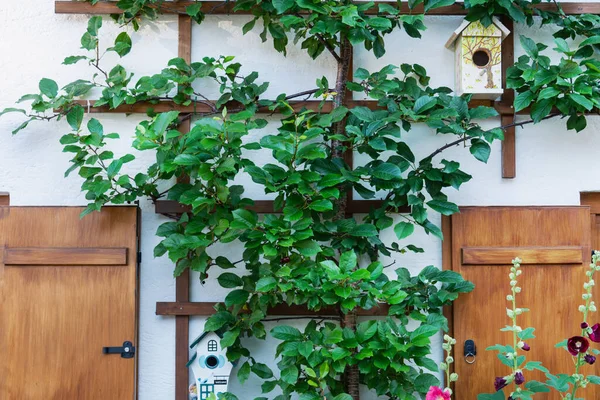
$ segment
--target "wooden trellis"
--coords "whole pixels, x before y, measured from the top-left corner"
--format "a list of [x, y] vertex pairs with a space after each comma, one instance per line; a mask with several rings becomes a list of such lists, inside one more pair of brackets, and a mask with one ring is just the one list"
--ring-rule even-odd
[[[189, 328], [189, 316], [208, 316], [213, 314], [215, 303], [207, 302], [190, 302], [190, 273], [188, 269], [176, 279], [176, 302], [156, 302], [156, 315], [176, 316], [176, 375], [175, 398], [179, 400], [186, 400], [188, 396], [189, 373], [186, 364], [188, 360]], [[145, 113], [151, 107], [157, 112], [176, 110], [184, 114], [213, 112], [208, 106], [201, 104], [186, 106], [178, 105], [170, 101], [162, 101], [158, 104], [138, 103], [131, 105], [122, 105], [114, 109], [104, 106], [87, 108], [92, 113]], [[190, 64], [192, 41], [192, 20], [186, 13], [186, 7], [196, 2], [188, 1], [178, 1], [162, 5], [161, 11], [166, 14], [179, 14], [178, 56]], [[92, 14], [97, 15], [122, 13], [115, 3], [102, 1], [94, 5], [86, 2], [66, 1], [55, 1], [55, 12], [61, 14]], [[501, 116], [501, 125], [511, 124], [517, 115], [529, 115], [528, 109], [515, 112], [513, 107], [514, 91], [505, 89], [500, 101], [475, 100], [470, 103], [471, 108], [481, 105], [493, 106]], [[502, 178], [514, 178], [516, 174], [515, 126], [505, 130], [505, 138], [502, 144]], [[338, 315], [338, 309], [329, 308], [316, 312], [307, 311], [305, 307], [280, 305], [269, 310], [269, 315], [280, 316], [287, 315], [310, 316], [319, 315], [323, 316]], [[382, 202], [378, 200], [356, 200], [352, 198], [352, 191], [348, 192], [347, 214], [367, 213], [373, 208], [381, 206]], [[502, 43], [502, 63], [503, 87], [506, 87], [506, 71], [514, 62], [514, 37], [512, 33]], [[600, 3], [580, 3], [561, 3], [564, 13], [572, 15], [588, 13], [593, 14], [600, 14]], [[203, 1], [201, 11], [208, 14], [220, 15], [233, 13], [234, 1]], [[156, 204], [155, 211], [162, 214], [182, 214], [187, 208], [173, 201], [159, 200]], [[452, 16], [467, 15], [461, 4], [456, 4], [451, 6], [438, 8], [430, 11], [427, 15]], [[379, 108], [375, 100], [353, 100], [351, 91], [345, 105], [349, 107], [364, 106], [374, 109]], [[389, 307], [384, 304], [377, 308], [359, 311], [359, 316], [387, 316]], [[252, 209], [259, 213], [274, 213], [272, 201], [256, 201]], [[304, 107], [317, 111], [320, 101], [291, 101], [292, 106], [299, 111]], [[423, 13], [422, 7], [411, 11], [405, 1], [401, 6], [401, 14]], [[540, 10], [556, 10], [553, 3], [536, 4]], [[188, 118], [179, 128], [183, 134], [189, 132], [190, 123]], [[501, 22], [513, 33], [513, 22], [508, 18], [503, 18]], [[353, 152], [346, 152], [345, 161], [351, 166], [353, 161]], [[333, 108], [329, 102], [321, 111], [328, 112]], [[226, 104], [229, 109], [236, 109], [236, 102]], [[447, 222], [443, 222], [443, 232], [448, 230]], [[258, 112], [272, 113], [269, 109], [263, 109]], [[367, 12], [376, 14], [376, 7]], [[81, 105], [88, 105], [88, 101], [81, 101]], [[247, 12], [238, 12], [235, 14], [250, 14]], [[443, 269], [450, 269], [449, 265], [444, 265]], [[445, 242], [443, 252], [448, 250]], [[0, 194], [0, 204], [2, 204], [2, 194]], [[398, 211], [405, 212], [410, 210], [405, 209]]]

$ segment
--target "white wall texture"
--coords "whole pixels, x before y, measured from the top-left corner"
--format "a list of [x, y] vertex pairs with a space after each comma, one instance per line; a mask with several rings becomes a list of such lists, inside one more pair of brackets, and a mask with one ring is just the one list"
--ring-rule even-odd
[[[597, 166], [600, 120], [590, 117], [587, 129], [579, 134], [566, 131], [564, 121], [554, 120], [517, 130], [517, 178], [509, 180], [501, 179], [500, 143], [494, 145], [488, 165], [477, 163], [463, 147], [448, 150], [444, 157], [461, 161], [463, 169], [474, 176], [459, 192], [451, 192], [449, 197], [460, 205], [579, 205], [579, 191], [600, 190], [600, 177]], [[86, 65], [61, 66], [64, 57], [81, 53], [79, 40], [87, 25], [87, 16], [55, 15], [53, 0], [22, 0], [18, 2], [0, 1], [0, 109], [11, 107], [22, 94], [37, 92], [38, 81], [44, 77], [54, 78], [61, 86], [80, 77], [90, 77], [92, 72]], [[80, 191], [80, 178], [75, 174], [65, 179], [62, 174], [69, 166], [69, 156], [62, 153], [58, 138], [67, 131], [66, 123], [35, 123], [13, 138], [10, 133], [21, 121], [20, 116], [11, 114], [0, 119], [0, 190], [10, 191], [13, 205], [85, 205], [85, 200]], [[154, 234], [158, 225], [166, 219], [155, 214], [149, 201], [142, 201], [143, 216], [141, 294], [139, 353], [139, 399], [144, 400], [174, 400], [174, 318], [155, 316], [155, 302], [175, 300], [172, 266], [166, 258], [154, 259], [151, 251], [158, 241]], [[240, 30], [247, 18], [239, 16], [209, 16], [203, 25], [194, 27], [193, 59], [198, 60], [203, 56], [236, 55], [246, 71], [258, 70], [263, 80], [272, 82], [268, 93], [293, 92], [314, 87], [315, 79], [325, 74], [333, 82], [334, 62], [326, 56], [314, 62], [299, 49], [290, 49], [287, 58], [275, 52], [269, 43], [263, 45], [255, 31], [243, 37]], [[432, 77], [432, 85], [453, 86], [453, 53], [444, 48], [444, 43], [461, 21], [456, 17], [427, 17], [427, 28], [422, 40], [411, 39], [401, 32], [387, 36], [387, 54], [379, 61], [363, 50], [356, 50], [355, 67], [361, 66], [371, 70], [393, 63], [421, 63]], [[159, 71], [177, 53], [177, 20], [166, 15], [154, 23], [145, 23], [139, 32], [131, 33], [134, 44], [132, 53], [120, 62], [139, 76]], [[419, 232], [410, 241], [426, 249], [425, 254], [400, 256], [397, 263], [416, 273], [426, 265], [441, 265], [441, 242]], [[105, 125], [105, 131], [120, 132], [122, 140], [114, 146], [116, 151], [128, 151], [129, 140], [140, 116], [96, 115]], [[444, 135], [437, 136], [426, 127], [417, 126], [403, 137], [416, 147], [417, 156], [424, 155], [449, 141]], [[211, 279], [203, 286], [193, 278], [192, 300], [197, 301], [222, 301], [225, 292]], [[244, 400], [250, 399], [261, 392], [256, 381], [249, 380], [243, 386], [233, 380], [232, 389]], [[276, 341], [249, 343], [258, 357], [272, 363]], [[525, 34], [539, 41], [551, 41], [551, 28], [517, 28], [517, 34]], [[118, 28], [106, 17], [102, 36], [107, 44], [113, 41]], [[141, 167], [151, 162], [152, 154], [141, 154], [131, 167]], [[203, 318], [194, 318], [191, 327], [192, 337], [202, 332]], [[441, 358], [440, 338], [436, 337], [433, 344], [435, 359]], [[248, 182], [242, 182], [248, 185], [248, 192], [255, 198], [265, 197]], [[229, 253], [241, 251], [241, 247], [234, 244], [221, 248]], [[499, 120], [486, 122], [490, 127], [499, 125]], [[216, 95], [215, 88], [207, 88], [205, 92]], [[375, 396], [366, 394], [363, 398], [370, 400]], [[118, 61], [110, 58], [106, 66]], [[518, 47], [517, 57], [523, 52]]]

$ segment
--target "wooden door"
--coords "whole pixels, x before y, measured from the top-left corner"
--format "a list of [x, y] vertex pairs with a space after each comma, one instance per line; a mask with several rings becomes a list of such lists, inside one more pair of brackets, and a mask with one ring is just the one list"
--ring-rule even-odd
[[[497, 352], [484, 350], [495, 344], [512, 344], [512, 333], [499, 330], [510, 323], [505, 311], [509, 305], [505, 297], [510, 294], [509, 275], [512, 258], [522, 258], [522, 274], [518, 280], [523, 292], [517, 297], [518, 306], [532, 310], [518, 318], [521, 327], [535, 327], [536, 338], [528, 341], [532, 350], [526, 354], [528, 361], [541, 361], [553, 374], [574, 372], [571, 356], [564, 349], [555, 349], [554, 345], [571, 336], [579, 335], [582, 315], [578, 310], [585, 280], [585, 272], [591, 257], [591, 224], [589, 207], [466, 207], [446, 222], [445, 264], [475, 284], [475, 291], [461, 297], [454, 303], [452, 325], [457, 344], [455, 350], [455, 369], [460, 378], [455, 388], [456, 400], [475, 400], [478, 393], [494, 393], [494, 377], [507, 375], [510, 370], [497, 359]], [[463, 355], [464, 341], [474, 339], [477, 349], [477, 357], [473, 364], [466, 363]], [[587, 399], [600, 399], [600, 391], [592, 385], [582, 391], [577, 396]], [[540, 371], [525, 371], [526, 380], [546, 380]], [[536, 399], [560, 399], [556, 392], [536, 395]], [[600, 370], [598, 364], [584, 367], [586, 374], [598, 374]], [[599, 314], [592, 314], [593, 321], [600, 320]]]
[[135, 396], [136, 358], [125, 359], [118, 355], [103, 354], [103, 347], [122, 347], [124, 341], [136, 343], [137, 241], [137, 207], [107, 207], [100, 213], [94, 213], [80, 219], [81, 207], [0, 207], [0, 400], [133, 400]]

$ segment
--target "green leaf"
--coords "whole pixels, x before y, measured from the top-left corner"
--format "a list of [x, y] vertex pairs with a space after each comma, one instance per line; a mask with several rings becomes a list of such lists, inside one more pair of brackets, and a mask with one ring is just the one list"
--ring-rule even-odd
[[427, 96], [422, 96], [416, 100], [414, 105], [413, 110], [416, 114], [420, 114], [434, 107], [437, 103], [437, 99], [433, 97]]
[[177, 165], [186, 166], [200, 165], [200, 160], [197, 156], [189, 154], [179, 154], [174, 158], [173, 163]]
[[378, 235], [378, 232], [375, 226], [370, 224], [360, 224], [355, 227], [349, 232], [351, 236], [360, 237], [373, 237]]
[[586, 109], [586, 110], [590, 111], [594, 108], [594, 103], [592, 101], [581, 95], [576, 93], [571, 93], [567, 96], [572, 100]]
[[414, 231], [414, 225], [410, 223], [406, 222], [400, 222], [394, 227], [394, 231], [396, 235], [399, 240], [403, 239], [411, 235]]
[[71, 65], [76, 63], [80, 61], [89, 58], [85, 56], [68, 56], [70, 57], [66, 57], [63, 62], [64, 65]]
[[204, 329], [206, 331], [214, 331], [218, 330], [224, 326], [229, 323], [235, 322], [235, 319], [232, 314], [226, 311], [219, 311], [208, 318], [205, 324]]
[[390, 180], [397, 179], [402, 177], [402, 172], [400, 168], [396, 165], [389, 163], [382, 163], [375, 168], [372, 173], [374, 177], [384, 180]]
[[277, 326], [270, 331], [271, 334], [274, 338], [285, 341], [299, 341], [303, 339], [303, 336], [299, 330], [293, 327], [284, 325], [279, 325], [281, 326]]
[[380, 31], [384, 31], [388, 29], [392, 28], [392, 23], [390, 19], [383, 17], [372, 17], [367, 20], [367, 24], [373, 28]]
[[309, 239], [303, 240], [295, 243], [294, 246], [298, 251], [301, 254], [306, 257], [311, 257], [316, 255], [322, 251], [321, 247], [319, 245], [316, 241]]
[[448, 216], [459, 212], [458, 206], [456, 204], [445, 201], [437, 200], [433, 200], [428, 202], [427, 201], [427, 205], [436, 211], [444, 215]]
[[299, 372], [297, 367], [293, 365], [283, 369], [281, 372], [281, 380], [287, 383], [287, 384], [294, 385], [298, 380]]
[[432, 9], [438, 8], [440, 7], [449, 6], [455, 3], [455, 0], [425, 0], [425, 5], [424, 9], [426, 13], [427, 12]]
[[248, 299], [250, 294], [248, 291], [240, 289], [239, 289], [231, 291], [226, 297], [225, 300], [225, 304], [228, 308], [234, 305], [241, 305], [245, 303]]
[[533, 104], [531, 111], [531, 116], [533, 120], [537, 123], [541, 121], [545, 117], [549, 115], [554, 105], [554, 98], [544, 99], [537, 102]]
[[46, 78], [44, 78], [40, 80], [39, 84], [39, 88], [42, 94], [48, 97], [49, 98], [53, 98], [57, 96], [58, 92], [58, 87], [57, 83], [53, 80]]
[[132, 41], [129, 35], [125, 32], [121, 32], [117, 37], [115, 41], [114, 47], [112, 49], [121, 57], [125, 56], [131, 51], [132, 45]]
[[248, 378], [251, 371], [250, 364], [246, 361], [240, 368], [238, 371], [237, 376], [239, 381], [243, 384]]
[[488, 143], [482, 140], [476, 139], [471, 141], [471, 145], [469, 149], [471, 154], [477, 159], [482, 162], [487, 163], [488, 160], [491, 153], [491, 149]]
[[256, 213], [245, 209], [237, 209], [232, 212], [235, 221], [241, 226], [250, 229], [255, 227], [258, 221], [258, 217]]
[[365, 107], [356, 107], [352, 109], [351, 108], [350, 112], [361, 121], [370, 122], [374, 121], [374, 116], [372, 111], [369, 108]]
[[334, 361], [338, 361], [343, 359], [351, 355], [350, 351], [344, 348], [338, 347], [331, 352], [332, 358]]
[[273, 3], [273, 7], [276, 9], [278, 14], [282, 14], [283, 13], [289, 9], [295, 4], [294, 0], [273, 0], [272, 3]]
[[275, 278], [273, 277], [263, 277], [258, 280], [256, 284], [256, 291], [261, 292], [267, 292], [272, 290], [277, 286], [277, 282]]
[[82, 106], [76, 105], [68, 112], [66, 118], [68, 123], [74, 131], [79, 131], [83, 120], [85, 110]]
[[530, 328], [527, 328], [518, 333], [517, 336], [522, 340], [526, 340], [535, 338], [535, 336], [533, 333], [535, 330], [536, 329], [532, 327], [528, 327]]
[[436, 377], [430, 374], [419, 374], [415, 379], [414, 384], [416, 390], [420, 393], [426, 393], [431, 386], [439, 386], [440, 382]]
[[269, 379], [273, 377], [273, 374], [271, 370], [267, 365], [260, 363], [256, 363], [251, 367], [251, 371], [259, 377], [263, 379]]
[[529, 381], [525, 383], [525, 388], [530, 391], [536, 393], [541, 393], [550, 392], [550, 389], [543, 383], [538, 381], [532, 380]]
[[535, 96], [533, 92], [530, 90], [526, 91], [518, 94], [515, 99], [514, 102], [515, 112], [521, 111], [529, 106], [533, 100]]
[[225, 288], [233, 288], [243, 286], [243, 280], [237, 275], [233, 273], [226, 272], [226, 273], [221, 274], [217, 279], [220, 285]]
[[309, 206], [309, 208], [318, 212], [322, 212], [329, 211], [333, 209], [333, 204], [331, 201], [324, 199], [320, 200], [319, 200], [312, 202]]
[[481, 394], [477, 395], [477, 400], [505, 400], [506, 396], [502, 390], [499, 391], [491, 394]]
[[537, 45], [533, 40], [522, 35], [521, 34], [520, 39], [521, 45], [525, 51], [531, 58], [536, 59], [538, 56], [539, 51]]

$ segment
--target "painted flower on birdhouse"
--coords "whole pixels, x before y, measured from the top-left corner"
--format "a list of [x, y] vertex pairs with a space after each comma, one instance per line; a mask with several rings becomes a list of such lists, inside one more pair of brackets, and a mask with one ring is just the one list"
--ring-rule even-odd
[[502, 73], [501, 64], [502, 56], [501, 45], [503, 40], [511, 33], [497, 18], [493, 18], [493, 23], [486, 27], [478, 21], [472, 22], [466, 21], [455, 31], [446, 44], [449, 49], [454, 47], [456, 60], [456, 94], [473, 94], [473, 98], [480, 98], [495, 99], [503, 93], [502, 84]]

